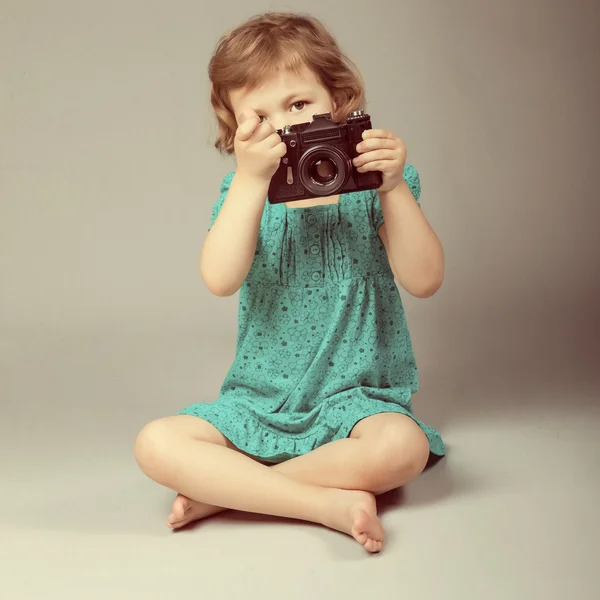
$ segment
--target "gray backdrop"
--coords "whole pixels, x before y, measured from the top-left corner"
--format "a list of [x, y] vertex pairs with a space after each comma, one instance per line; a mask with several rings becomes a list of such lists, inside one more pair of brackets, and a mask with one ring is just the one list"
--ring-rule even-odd
[[[417, 414], [443, 432], [451, 454], [484, 421], [489, 430], [528, 419], [533, 429], [555, 410], [589, 424], [598, 419], [600, 264], [598, 163], [600, 158], [598, 2], [438, 0], [349, 4], [308, 0], [304, 4], [232, 0], [208, 6], [193, 0], [151, 1], [1, 0], [0, 5], [0, 483], [6, 490], [0, 520], [8, 530], [26, 521], [34, 528], [58, 532], [101, 531], [115, 523], [140, 529], [165, 517], [151, 501], [139, 519], [140, 481], [131, 454], [135, 434], [146, 421], [173, 412], [193, 401], [214, 399], [234, 353], [237, 298], [212, 298], [197, 272], [198, 256], [221, 178], [234, 164], [212, 149], [215, 128], [208, 98], [207, 63], [219, 34], [254, 13], [270, 9], [297, 9], [314, 13], [328, 25], [365, 76], [369, 110], [377, 127], [391, 128], [407, 142], [410, 162], [419, 168], [423, 187], [422, 206], [445, 247], [447, 269], [444, 286], [431, 300], [417, 300], [403, 294], [423, 385], [414, 402]], [[591, 454], [598, 465], [598, 442], [575, 429], [572, 437], [583, 443], [571, 456], [573, 463]], [[515, 439], [506, 434], [494, 443], [492, 458], [511, 446]], [[90, 488], [100, 512], [88, 510]], [[549, 439], [559, 440], [561, 416]], [[440, 467], [449, 487], [459, 485]], [[157, 493], [149, 483], [143, 494]]]

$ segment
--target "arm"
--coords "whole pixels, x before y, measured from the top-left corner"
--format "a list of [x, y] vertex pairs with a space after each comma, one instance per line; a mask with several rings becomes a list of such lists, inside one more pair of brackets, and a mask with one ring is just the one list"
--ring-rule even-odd
[[262, 216], [271, 178], [280, 164], [280, 159], [286, 154], [286, 146], [269, 122], [261, 122], [257, 114], [250, 110], [241, 115], [235, 138], [235, 151], [237, 168], [220, 211], [204, 243], [200, 260], [200, 273], [210, 291], [219, 296], [229, 296], [238, 291], [248, 274], [254, 259]]
[[380, 171], [384, 178], [378, 192], [385, 224], [379, 226], [378, 232], [386, 251], [390, 265], [395, 277], [402, 287], [412, 295], [422, 298], [432, 296], [441, 286], [444, 274], [444, 259], [442, 246], [423, 214], [417, 202], [420, 191], [420, 186], [417, 181], [414, 194], [404, 178], [407, 152], [404, 142], [390, 131], [377, 129], [363, 132], [363, 141], [357, 145], [358, 156], [353, 161], [359, 172]]
[[225, 200], [217, 218], [209, 232], [202, 249], [200, 261], [200, 273], [209, 290], [217, 296], [229, 296], [238, 291], [246, 277], [254, 259], [261, 219], [268, 190], [268, 181], [256, 178], [245, 177], [236, 173], [233, 178]]
[[444, 274], [444, 256], [442, 246], [437, 236], [429, 224], [406, 182], [403, 180], [398, 186], [388, 192], [380, 192], [381, 205], [385, 222], [378, 230], [387, 253], [389, 262], [395, 277], [400, 285], [413, 296], [423, 298], [433, 296], [442, 285]]

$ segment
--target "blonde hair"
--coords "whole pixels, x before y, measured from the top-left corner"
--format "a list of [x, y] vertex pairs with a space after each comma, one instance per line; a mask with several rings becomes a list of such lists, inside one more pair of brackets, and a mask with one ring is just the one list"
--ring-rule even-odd
[[234, 89], [243, 88], [253, 89], [260, 85], [265, 79], [282, 69], [298, 73], [305, 67], [310, 69], [332, 96], [334, 122], [346, 119], [353, 110], [363, 109], [365, 100], [363, 81], [355, 65], [342, 51], [329, 31], [314, 17], [297, 13], [269, 12], [254, 17], [223, 36], [218, 43], [209, 65], [209, 76], [211, 83], [211, 101], [218, 123], [218, 135], [214, 146], [220, 151], [232, 154], [237, 123], [229, 99], [229, 92]]

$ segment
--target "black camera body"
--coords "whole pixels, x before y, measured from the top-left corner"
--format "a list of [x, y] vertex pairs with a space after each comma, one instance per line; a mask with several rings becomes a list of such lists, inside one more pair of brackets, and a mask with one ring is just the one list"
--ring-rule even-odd
[[345, 122], [337, 124], [333, 122], [331, 113], [315, 114], [312, 121], [283, 128], [277, 132], [288, 149], [271, 181], [268, 193], [269, 203], [275, 204], [379, 188], [382, 183], [382, 174], [378, 171], [359, 173], [351, 162], [359, 154], [355, 148], [362, 140], [362, 132], [372, 128], [370, 116], [361, 111], [355, 111]]

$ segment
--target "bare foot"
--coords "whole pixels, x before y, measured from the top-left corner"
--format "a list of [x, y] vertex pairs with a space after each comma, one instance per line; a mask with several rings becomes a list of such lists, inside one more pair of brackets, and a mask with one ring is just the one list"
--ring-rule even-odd
[[382, 550], [384, 541], [384, 529], [377, 515], [375, 495], [367, 492], [357, 491], [331, 490], [333, 497], [333, 503], [331, 507], [331, 513], [324, 524], [329, 527], [350, 535], [370, 553], [377, 553]]
[[223, 511], [226, 509], [210, 505], [197, 502], [179, 494], [176, 498], [173, 504], [171, 513], [168, 519], [168, 526], [172, 529], [178, 529], [194, 521], [199, 520]]
[[[381, 523], [377, 515], [376, 503], [374, 495], [367, 492], [330, 489], [331, 498], [326, 517], [323, 521], [324, 525], [352, 536], [359, 543], [370, 553], [377, 553], [381, 551], [384, 543], [384, 531]], [[179, 494], [174, 501], [171, 514], [168, 519], [168, 526], [172, 529], [178, 529], [190, 523], [224, 511], [226, 509], [206, 504], [197, 502]]]

